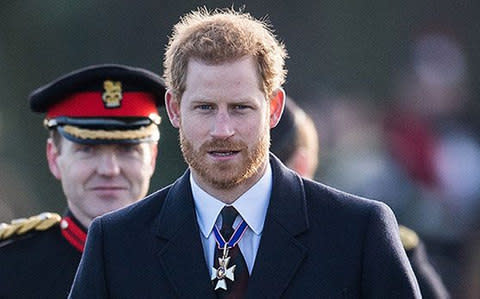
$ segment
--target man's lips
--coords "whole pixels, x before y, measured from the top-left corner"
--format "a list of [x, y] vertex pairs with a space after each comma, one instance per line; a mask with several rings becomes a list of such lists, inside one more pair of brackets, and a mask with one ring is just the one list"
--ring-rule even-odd
[[210, 150], [207, 152], [211, 155], [221, 157], [226, 157], [234, 155], [240, 152], [239, 150]]
[[128, 188], [121, 186], [95, 186], [88, 189], [95, 191], [102, 191], [119, 190], [124, 190]]
[[240, 152], [241, 151], [209, 151], [207, 152], [211, 155], [224, 157], [231, 156]]

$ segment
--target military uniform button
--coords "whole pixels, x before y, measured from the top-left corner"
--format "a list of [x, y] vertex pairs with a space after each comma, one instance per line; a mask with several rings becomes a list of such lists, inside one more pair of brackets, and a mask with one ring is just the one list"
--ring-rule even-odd
[[67, 221], [64, 219], [62, 219], [60, 225], [62, 230], [63, 229], [67, 229], [69, 225]]

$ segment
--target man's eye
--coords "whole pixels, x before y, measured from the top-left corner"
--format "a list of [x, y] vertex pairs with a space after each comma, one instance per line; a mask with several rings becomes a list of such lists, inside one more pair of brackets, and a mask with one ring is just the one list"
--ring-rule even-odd
[[212, 105], [204, 104], [200, 105], [199, 106], [198, 104], [197, 109], [204, 110], [211, 110], [213, 109]]
[[136, 144], [123, 144], [118, 147], [118, 150], [123, 153], [130, 153], [136, 151], [140, 147]]
[[90, 145], [81, 145], [76, 149], [80, 152], [85, 153], [92, 153], [94, 151], [94, 147]]
[[234, 111], [243, 112], [251, 108], [251, 106], [247, 105], [236, 105], [233, 107]]

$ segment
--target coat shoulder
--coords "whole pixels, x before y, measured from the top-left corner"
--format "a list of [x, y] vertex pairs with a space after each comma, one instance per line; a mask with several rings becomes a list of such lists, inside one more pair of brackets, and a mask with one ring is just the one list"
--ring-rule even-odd
[[369, 213], [373, 210], [380, 212], [390, 211], [390, 208], [384, 203], [380, 201], [363, 197], [339, 190], [330, 186], [314, 181], [303, 179], [303, 181], [305, 188], [306, 197], [312, 206], [319, 205], [323, 206], [326, 205], [331, 208], [336, 208], [357, 211], [364, 211]]
[[304, 181], [304, 186], [307, 209], [310, 218], [313, 222], [334, 224], [343, 228], [354, 230], [358, 233], [367, 229], [369, 225], [376, 225], [387, 226], [391, 229], [398, 230], [395, 216], [392, 210], [385, 203], [375, 200], [362, 197], [345, 192], [339, 190], [323, 184], [311, 181]]
[[129, 226], [133, 223], [139, 225], [157, 216], [163, 205], [166, 197], [172, 186], [168, 186], [148, 195], [148, 196], [143, 199], [135, 203], [123, 208], [96, 218], [94, 223], [100, 220], [104, 223], [119, 225], [125, 224], [123, 225]]

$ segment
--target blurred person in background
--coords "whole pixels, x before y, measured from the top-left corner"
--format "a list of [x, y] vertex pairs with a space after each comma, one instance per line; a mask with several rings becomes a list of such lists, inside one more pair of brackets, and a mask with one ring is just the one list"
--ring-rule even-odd
[[479, 249], [473, 244], [479, 244], [480, 186], [480, 148], [478, 135], [473, 128], [470, 116], [475, 111], [470, 111], [467, 62], [460, 42], [447, 31], [430, 30], [418, 35], [413, 42], [411, 64], [403, 70], [393, 83], [393, 104], [387, 101], [377, 104], [368, 95], [351, 93], [324, 97], [318, 107], [311, 107], [318, 115], [319, 126], [326, 129], [321, 131], [322, 149], [318, 176], [323, 182], [353, 193], [386, 202], [394, 210], [399, 222], [413, 229], [425, 243], [431, 262], [439, 273], [453, 298], [479, 298], [480, 285], [478, 279], [472, 280], [474, 265], [480, 264]]
[[[473, 128], [469, 110], [470, 93], [468, 85], [468, 64], [462, 44], [448, 28], [440, 28], [430, 27], [416, 35], [412, 43], [411, 63], [394, 83], [394, 104], [388, 108], [388, 113], [384, 123], [386, 142], [389, 153], [415, 192], [415, 200], [410, 207], [410, 212], [404, 215], [402, 220], [422, 235], [431, 255], [454, 298], [479, 298], [478, 275], [474, 284], [467, 278], [473, 265], [472, 260], [478, 254], [472, 244], [477, 243], [480, 220], [480, 146], [478, 132]], [[477, 290], [475, 296], [470, 292]]]
[[[284, 113], [278, 125], [271, 131], [271, 152], [277, 156], [287, 166], [306, 178], [313, 179], [318, 163], [319, 140], [316, 128], [314, 122], [311, 117], [290, 98], [287, 97]], [[449, 295], [440, 277], [433, 267], [430, 263], [423, 243], [414, 231], [400, 224], [399, 229], [401, 240], [418, 281], [423, 298], [430, 299], [440, 299], [449, 298]]]
[[376, 106], [371, 103], [372, 99], [367, 94], [351, 92], [347, 94], [330, 94], [321, 96], [317, 104], [309, 106], [307, 111], [311, 111], [311, 115], [316, 115], [315, 120], [321, 129], [319, 133], [322, 144], [322, 150], [320, 154], [320, 162], [322, 166], [317, 172], [317, 178], [326, 183], [355, 194], [383, 201], [391, 207], [399, 219], [409, 212], [410, 202], [414, 200], [414, 190], [406, 181], [405, 177], [400, 168], [390, 156], [386, 147], [381, 124], [382, 115]]
[[283, 115], [279, 123], [271, 132], [271, 151], [288, 167], [294, 170], [302, 176], [311, 179], [314, 177], [318, 165], [319, 147], [319, 143], [317, 131], [313, 121], [292, 99], [287, 96]]
[[163, 104], [165, 90], [162, 78], [146, 70], [127, 66], [110, 64], [90, 66], [65, 75], [34, 91], [30, 96], [30, 106], [33, 111], [46, 114], [44, 123], [50, 134], [46, 144], [46, 155], [51, 173], [61, 182], [68, 207], [63, 217], [53, 213], [44, 213], [29, 218], [17, 219], [8, 224], [4, 223], [0, 226], [0, 298], [66, 298], [82, 255], [89, 225], [95, 217], [126, 206], [143, 198], [148, 191], [150, 180], [155, 168], [160, 119], [157, 107]]

